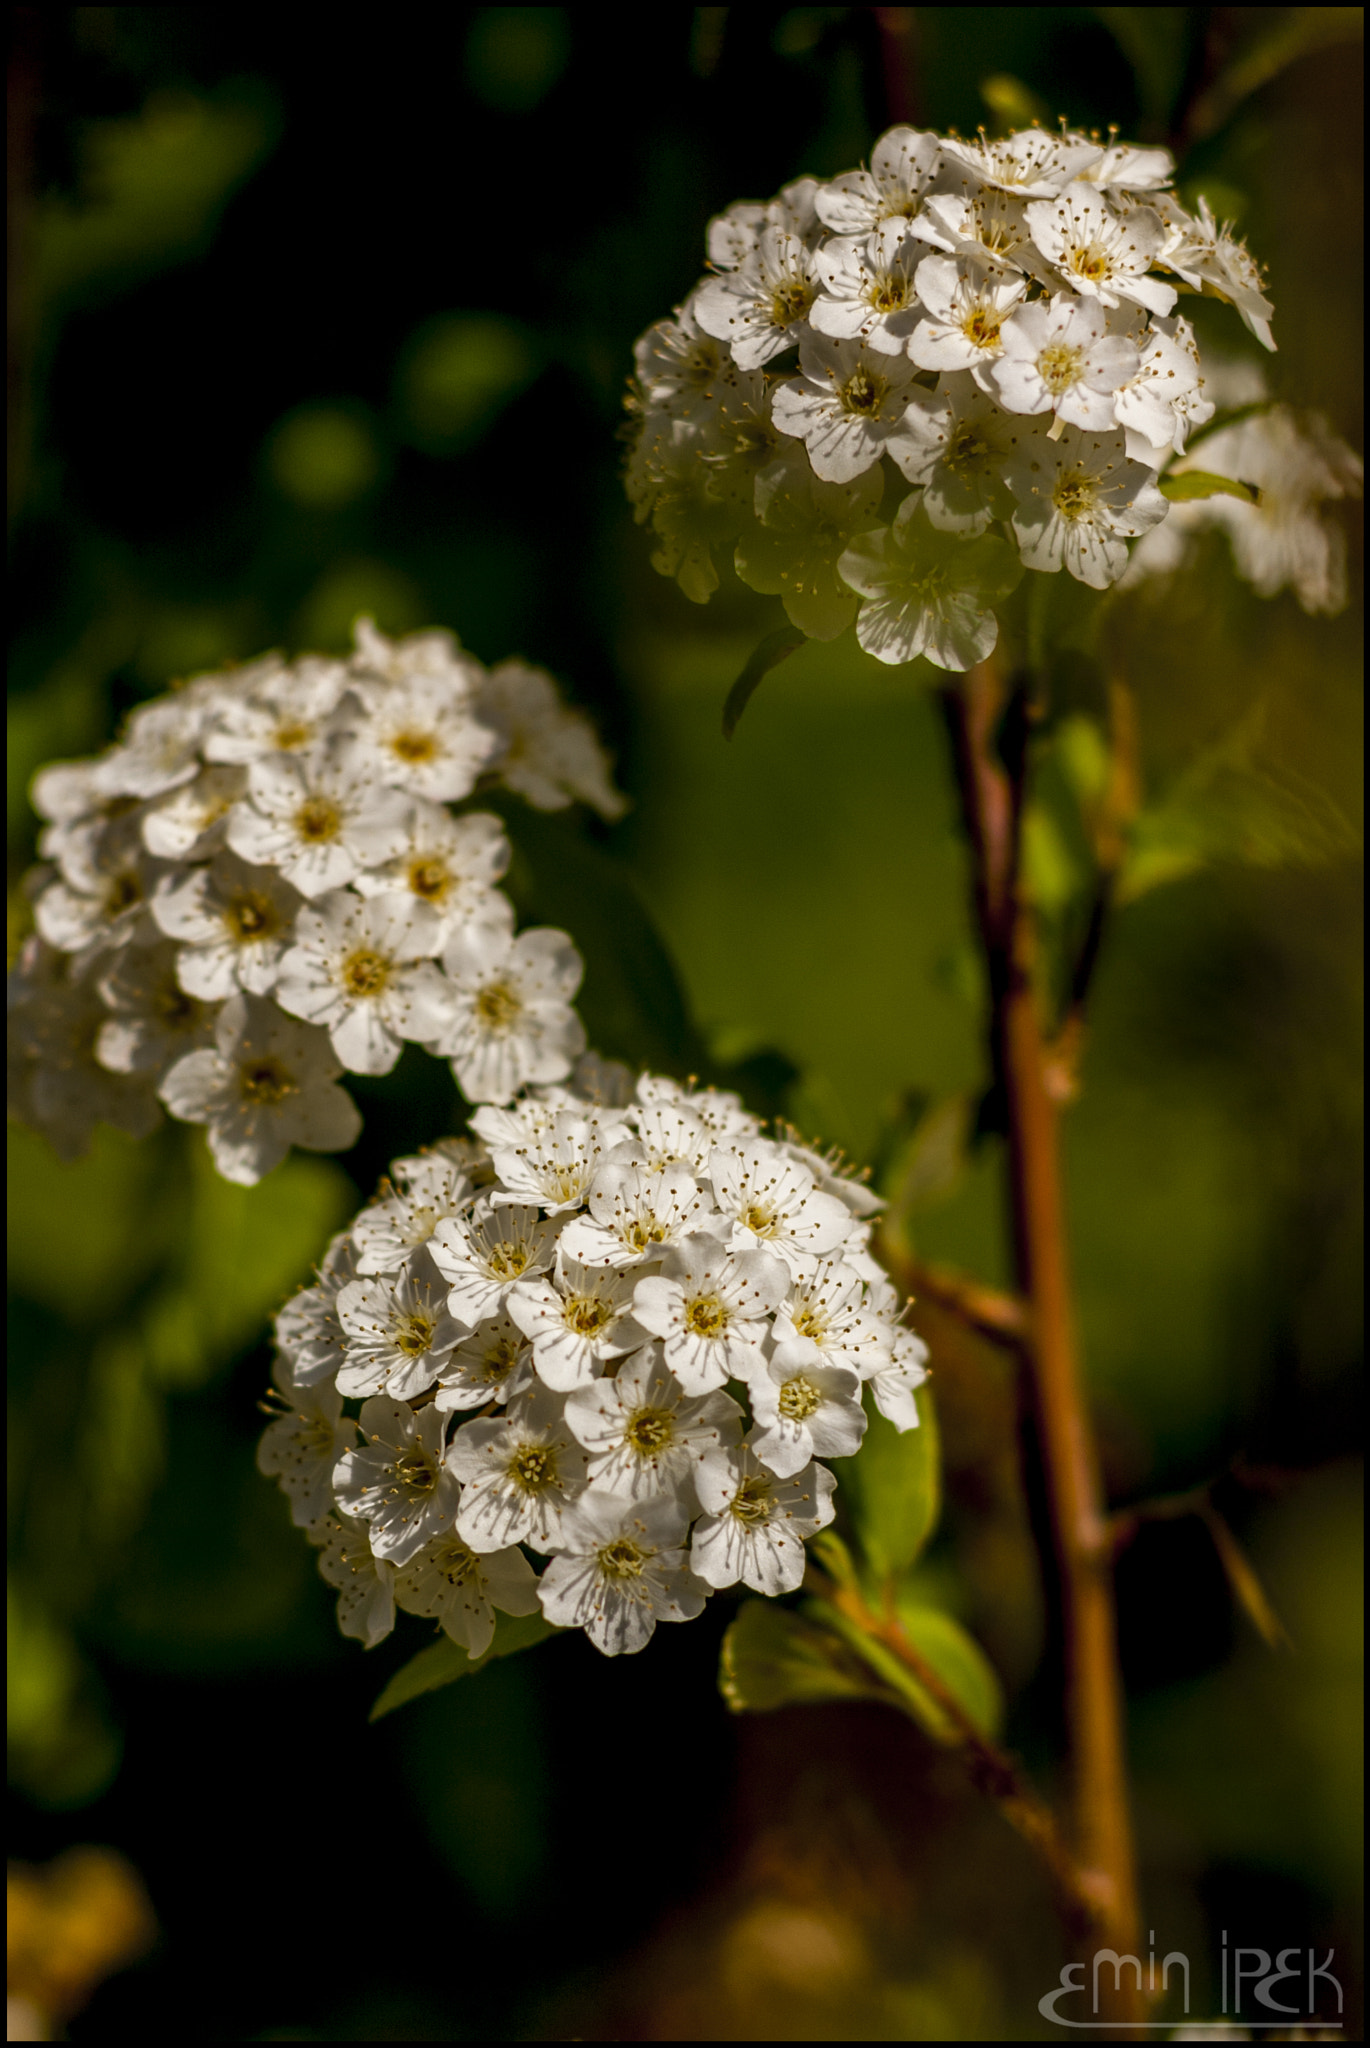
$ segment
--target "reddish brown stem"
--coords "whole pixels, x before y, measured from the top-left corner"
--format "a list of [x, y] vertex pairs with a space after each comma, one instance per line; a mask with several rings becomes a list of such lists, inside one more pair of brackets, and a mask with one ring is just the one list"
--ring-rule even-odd
[[1080, 1383], [1069, 1271], [1057, 1122], [1032, 975], [1033, 922], [1019, 896], [1018, 857], [1028, 718], [1026, 692], [1007, 690], [995, 664], [985, 661], [945, 697], [962, 805], [972, 850], [976, 910], [989, 968], [994, 1059], [1008, 1137], [1009, 1179], [1017, 1283], [1028, 1317], [1025, 1346], [1037, 1448], [1051, 1522], [1064, 1640], [1067, 1730], [1071, 1778], [1069, 1831], [1083, 1891], [1096, 1902], [1095, 1937], [1100, 1944], [1135, 1953], [1137, 1910], [1111, 1570], [1111, 1544], [1104, 1514], [1097, 1455]]

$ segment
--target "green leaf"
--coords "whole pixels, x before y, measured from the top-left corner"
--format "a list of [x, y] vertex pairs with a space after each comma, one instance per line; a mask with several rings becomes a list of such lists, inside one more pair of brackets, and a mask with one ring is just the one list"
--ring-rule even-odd
[[830, 1460], [838, 1469], [840, 1485], [849, 1503], [853, 1526], [872, 1570], [881, 1582], [902, 1575], [915, 1562], [928, 1541], [940, 1513], [940, 1456], [935, 1411], [926, 1385], [915, 1395], [921, 1426], [902, 1434], [868, 1403], [869, 1425], [859, 1453], [852, 1458]]
[[724, 706], [722, 725], [724, 738], [731, 739], [746, 707], [762, 679], [769, 671], [798, 650], [806, 641], [806, 635], [796, 627], [786, 626], [767, 635], [754, 650], [730, 690]]
[[[946, 1612], [897, 1595], [896, 1608], [901, 1625], [911, 1643], [961, 1705], [977, 1729], [990, 1740], [997, 1739], [1004, 1721], [1004, 1700], [997, 1674], [982, 1649], [957, 1620]], [[929, 1729], [932, 1721], [946, 1733], [952, 1728], [943, 1710], [924, 1692]]]
[[[941, 1610], [900, 1602], [897, 1615], [909, 1642], [962, 1707], [978, 1732], [993, 1740], [1003, 1720], [1003, 1701], [997, 1677], [983, 1653], [957, 1621]], [[883, 1682], [878, 1696], [893, 1699], [934, 1741], [951, 1746], [963, 1739], [955, 1721], [887, 1643], [866, 1633], [857, 1620], [835, 1608], [816, 1609], [866, 1667]]]
[[1320, 866], [1359, 853], [1361, 835], [1327, 792], [1284, 762], [1275, 763], [1257, 758], [1264, 727], [1264, 709], [1260, 705], [1222, 740], [1196, 757], [1159, 804], [1145, 808], [1135, 821], [1119, 882], [1118, 901], [1131, 902], [1150, 890], [1214, 864], [1227, 863], [1267, 868]]
[[492, 795], [489, 805], [500, 812], [516, 854], [508, 883], [523, 921], [549, 924], [569, 931], [585, 961], [585, 978], [576, 1006], [597, 1052], [633, 1065], [681, 1075], [704, 1070], [708, 1056], [690, 1017], [674, 964], [626, 869], [566, 820], [531, 810], [526, 804]]
[[369, 1719], [372, 1723], [419, 1696], [478, 1673], [494, 1660], [521, 1651], [562, 1632], [538, 1613], [522, 1616], [497, 1615], [494, 1636], [488, 1650], [473, 1660], [462, 1647], [445, 1637], [415, 1655], [393, 1675], [371, 1709]]
[[792, 1611], [769, 1601], [746, 1601], [724, 1637], [720, 1662], [719, 1689], [731, 1712], [770, 1711], [784, 1706], [833, 1700], [884, 1696], [884, 1688], [876, 1685], [845, 1655], [842, 1644], [827, 1627], [816, 1627]]
[[1170, 502], [1187, 502], [1225, 495], [1250, 504], [1259, 503], [1260, 494], [1257, 487], [1202, 470], [1191, 470], [1162, 477], [1159, 486], [1162, 493]]

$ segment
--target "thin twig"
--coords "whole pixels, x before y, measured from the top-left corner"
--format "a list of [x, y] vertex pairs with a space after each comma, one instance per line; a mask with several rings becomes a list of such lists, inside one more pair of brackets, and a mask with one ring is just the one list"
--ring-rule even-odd
[[1008, 1822], [1047, 1864], [1064, 1914], [1082, 1934], [1098, 1921], [1098, 1901], [1081, 1883], [1077, 1863], [1054, 1812], [1027, 1780], [1016, 1760], [982, 1733], [954, 1694], [914, 1645], [895, 1616], [874, 1611], [854, 1588], [837, 1585], [809, 1566], [804, 1586], [850, 1619], [866, 1635], [886, 1648], [920, 1685], [956, 1731], [957, 1744], [975, 1787], [996, 1801]]
[[1019, 1350], [1026, 1338], [1027, 1322], [1024, 1304], [1016, 1297], [991, 1288], [949, 1268], [930, 1265], [898, 1249], [884, 1233], [876, 1235], [875, 1253], [897, 1286], [915, 1302], [926, 1301], [950, 1313], [978, 1335], [1002, 1347]]
[[1098, 1903], [1097, 1927], [1117, 1950], [1135, 1950], [1137, 1912], [1109, 1546], [1097, 1454], [1080, 1387], [1061, 1184], [1057, 1116], [1032, 980], [1033, 924], [1018, 891], [1019, 830], [1025, 790], [1028, 692], [1021, 682], [1010, 693], [993, 661], [981, 663], [943, 696], [965, 822], [972, 850], [975, 906], [988, 965], [994, 1066], [1007, 1111], [1011, 1203], [1017, 1283], [1028, 1310], [1027, 1360], [1038, 1453], [1050, 1513], [1059, 1582], [1066, 1668], [1066, 1716], [1072, 1776], [1071, 1829], [1079, 1882]]

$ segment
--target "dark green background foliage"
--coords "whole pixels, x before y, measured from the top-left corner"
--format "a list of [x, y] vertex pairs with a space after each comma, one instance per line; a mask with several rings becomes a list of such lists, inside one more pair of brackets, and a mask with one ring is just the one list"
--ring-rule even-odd
[[[653, 575], [619, 487], [616, 430], [633, 337], [695, 282], [706, 219], [729, 200], [853, 166], [899, 104], [926, 125], [971, 127], [1031, 108], [1158, 138], [1189, 120], [1185, 191], [1207, 190], [1269, 262], [1279, 344], [1272, 385], [1360, 446], [1359, 125], [1346, 9], [930, 9], [886, 11], [838, 8], [652, 9], [625, 23], [584, 10], [506, 8], [347, 16], [206, 7], [21, 10], [12, 110], [18, 165], [10, 879], [33, 857], [26, 779], [43, 759], [97, 749], [125, 708], [188, 672], [275, 646], [339, 649], [361, 609], [391, 632], [442, 622], [488, 661], [519, 651], [553, 668], [603, 728], [635, 807], [619, 827], [511, 815], [520, 912], [568, 925], [588, 957], [583, 1014], [602, 1050], [669, 1069], [732, 1075], [756, 1106], [874, 1161], [920, 1254], [1003, 1280], [1006, 1257], [978, 978], [942, 734], [925, 678], [812, 644], [766, 679], [730, 746], [718, 734], [725, 692], [780, 610], [733, 584], [702, 612]], [[349, 1160], [295, 1159], [253, 1192], [226, 1188], [179, 1129], [137, 1148], [108, 1133], [71, 1169], [22, 1133], [13, 1144], [11, 1844], [37, 1860], [76, 1840], [114, 1842], [144, 1871], [164, 1932], [155, 1956], [102, 1990], [72, 2032], [203, 2038], [1030, 2036], [1061, 1956], [1040, 1881], [1000, 1822], [906, 1721], [865, 1700], [730, 1721], [714, 1682], [727, 1602], [618, 1666], [560, 1640], [366, 1724], [381, 1684], [427, 1637], [415, 1623], [370, 1657], [339, 1639], [310, 1555], [252, 1462], [268, 1317], [391, 1157], [456, 1122], [446, 1071], [412, 1050], [389, 1081], [362, 1085], [368, 1134]], [[1108, 650], [1141, 715], [1147, 846], [1176, 878], [1137, 897], [1108, 934], [1067, 1148], [1081, 1321], [1113, 1499], [1126, 1503], [1242, 1467], [1219, 1491], [1294, 1644], [1275, 1656], [1239, 1616], [1200, 1522], [1155, 1523], [1124, 1554], [1119, 1587], [1149, 1926], [1195, 1957], [1201, 2008], [1217, 1941], [1335, 1945], [1349, 1986], [1358, 1921], [1358, 865], [1358, 613], [1310, 622], [1287, 596], [1259, 605], [1214, 541], [1192, 572], [1118, 610]], [[1013, 1399], [999, 1361], [940, 1352], [948, 1505], [920, 1573], [993, 1655], [1008, 1694], [1008, 1740], [1049, 1780], [1059, 1682], [1013, 1467]], [[1078, 793], [1100, 730], [1102, 670], [1078, 649], [1052, 667], [1029, 876], [1061, 966], [1089, 893]], [[1233, 315], [1204, 325], [1236, 354], [1249, 346]]]

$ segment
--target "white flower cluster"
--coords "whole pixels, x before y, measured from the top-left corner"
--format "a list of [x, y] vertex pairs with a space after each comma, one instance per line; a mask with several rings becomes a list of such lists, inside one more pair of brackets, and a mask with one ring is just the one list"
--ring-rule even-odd
[[[471, 1120], [480, 1141], [452, 1140], [395, 1164], [378, 1197], [331, 1246], [318, 1278], [277, 1316], [276, 1415], [263, 1436], [258, 1463], [279, 1478], [339, 1597], [340, 1628], [371, 1646], [391, 1630], [397, 1606], [432, 1618], [474, 1657], [489, 1647], [497, 1610], [583, 1629], [606, 1655], [640, 1650], [659, 1622], [695, 1618], [711, 1590], [741, 1583], [768, 1596], [795, 1590], [804, 1572], [804, 1540], [832, 1520], [835, 1477], [816, 1457], [854, 1454], [867, 1427], [861, 1385], [901, 1431], [915, 1426], [926, 1348], [898, 1319], [898, 1298], [868, 1249], [875, 1197], [785, 1131], [769, 1138], [733, 1095], [642, 1077], [586, 1059], [572, 1087], [535, 1088], [509, 1108], [482, 1107]], [[538, 1578], [527, 1554], [552, 1559]]]
[[98, 1119], [143, 1136], [162, 1114], [205, 1125], [219, 1172], [250, 1185], [297, 1146], [336, 1151], [354, 1142], [362, 1121], [338, 1074], [386, 1074], [410, 1039], [445, 1057], [469, 1101], [506, 1102], [524, 1085], [564, 1079], [585, 1042], [572, 1002], [581, 977], [581, 959], [562, 931], [516, 930], [513, 909], [497, 885], [510, 857], [497, 817], [452, 806], [497, 780], [543, 810], [583, 800], [611, 818], [623, 808], [590, 725], [562, 704], [552, 678], [515, 660], [488, 671], [442, 631], [390, 642], [363, 619], [350, 660], [268, 658], [199, 678], [133, 712], [121, 742], [96, 759], [48, 765], [33, 781], [44, 862], [27, 877], [36, 927], [9, 978], [10, 1108], [72, 1158], [82, 1152]]
[[1255, 504], [1226, 494], [1173, 504], [1168, 522], [1145, 537], [1134, 551], [1127, 578], [1129, 584], [1179, 568], [1186, 557], [1193, 535], [1218, 527], [1229, 535], [1236, 572], [1264, 598], [1291, 588], [1305, 613], [1335, 615], [1347, 605], [1346, 535], [1341, 525], [1323, 510], [1328, 504], [1363, 495], [1363, 464], [1320, 414], [1300, 414], [1286, 404], [1277, 404], [1207, 434], [1193, 456], [1173, 464], [1169, 474], [1180, 476], [1190, 469], [1206, 470], [1254, 486], [1260, 494]]
[[1166, 517], [1156, 472], [1211, 413], [1191, 324], [1173, 312], [1180, 286], [1228, 300], [1267, 348], [1271, 308], [1252, 257], [1201, 201], [1197, 217], [1176, 200], [1169, 154], [1080, 134], [1027, 129], [1000, 140], [965, 141], [897, 126], [878, 141], [868, 167], [824, 183], [800, 178], [771, 202], [735, 204], [708, 226], [709, 277], [637, 343], [628, 493], [657, 538], [654, 565], [700, 603], [718, 586], [713, 549], [732, 546], [737, 574], [755, 590], [782, 595], [791, 622], [812, 638], [833, 639], [855, 620], [860, 644], [884, 662], [928, 661], [958, 671], [985, 657], [998, 637], [994, 610], [1027, 568], [1068, 573], [1101, 590], [1126, 570], [1129, 542]]

